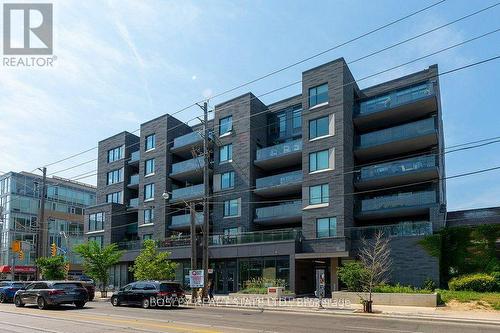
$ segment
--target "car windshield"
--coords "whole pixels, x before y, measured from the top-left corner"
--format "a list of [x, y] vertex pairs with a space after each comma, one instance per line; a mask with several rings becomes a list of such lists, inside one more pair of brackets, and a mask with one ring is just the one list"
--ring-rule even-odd
[[16, 288], [24, 288], [26, 285], [27, 284], [19, 283], [13, 283], [11, 287]]
[[181, 292], [182, 290], [179, 284], [170, 284], [162, 283], [160, 286], [160, 291], [163, 292]]
[[81, 288], [81, 284], [77, 283], [56, 283], [55, 285], [54, 283], [52, 287], [55, 289], [70, 290], [77, 288]]

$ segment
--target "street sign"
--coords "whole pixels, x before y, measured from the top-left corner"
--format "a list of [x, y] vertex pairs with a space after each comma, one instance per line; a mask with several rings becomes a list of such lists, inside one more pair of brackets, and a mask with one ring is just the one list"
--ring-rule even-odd
[[204, 287], [204, 271], [202, 270], [190, 270], [189, 273], [190, 287], [193, 288], [200, 288]]
[[209, 268], [208, 270], [208, 274], [213, 274], [213, 269]]

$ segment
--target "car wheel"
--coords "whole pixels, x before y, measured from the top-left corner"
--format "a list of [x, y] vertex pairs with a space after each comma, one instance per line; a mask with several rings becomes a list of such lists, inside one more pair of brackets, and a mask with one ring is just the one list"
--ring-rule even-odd
[[5, 303], [6, 301], [6, 299], [5, 294], [1, 293], [0, 294], [0, 303]]
[[116, 306], [120, 306], [120, 303], [118, 297], [113, 296], [111, 299], [111, 304], [116, 307]]
[[78, 308], [83, 308], [85, 304], [85, 302], [83, 301], [76, 301], [78, 302], [74, 302], [75, 306]]
[[148, 298], [144, 298], [141, 303], [141, 306], [145, 309], [151, 308], [150, 307], [150, 302]]
[[37, 305], [39, 309], [43, 310], [47, 308], [47, 305], [45, 299], [41, 296], [37, 298]]
[[18, 296], [17, 295], [14, 299], [14, 303], [16, 307], [24, 307], [25, 304], [23, 304], [20, 297]]

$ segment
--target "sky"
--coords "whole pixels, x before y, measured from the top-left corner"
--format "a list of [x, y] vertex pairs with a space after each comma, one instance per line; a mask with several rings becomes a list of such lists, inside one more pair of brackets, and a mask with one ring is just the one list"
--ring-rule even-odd
[[[125, 130], [136, 131], [141, 123], [166, 113], [172, 113], [195, 102], [327, 49], [438, 1], [362, 0], [298, 1], [294, 0], [212, 1], [123, 0], [117, 1], [85, 1], [55, 0], [54, 4], [54, 54], [58, 57], [52, 68], [10, 68], [0, 65], [0, 172], [28, 171], [97, 146], [98, 141]], [[500, 110], [498, 106], [500, 87], [500, 59], [439, 77], [446, 147], [500, 135]], [[300, 79], [303, 71], [343, 56], [348, 62], [491, 5], [496, 1], [447, 0], [433, 8], [378, 32], [250, 85], [209, 101], [211, 106], [249, 91], [259, 95]], [[376, 55], [351, 64], [350, 69], [357, 79], [409, 61], [471, 38], [500, 28], [500, 5], [487, 11]], [[359, 82], [360, 89], [438, 64], [440, 73], [500, 54], [500, 32], [491, 35]], [[447, 180], [448, 210], [500, 206], [500, 169], [486, 173]], [[500, 165], [500, 142], [479, 148], [446, 154], [446, 175], [450, 176]], [[77, 157], [48, 167], [48, 175], [77, 178], [96, 169], [96, 149]], [[300, 93], [300, 85], [295, 85], [260, 98], [266, 104]], [[176, 115], [180, 119], [186, 121], [201, 114], [201, 110], [194, 106]], [[95, 175], [79, 180], [95, 184]]]

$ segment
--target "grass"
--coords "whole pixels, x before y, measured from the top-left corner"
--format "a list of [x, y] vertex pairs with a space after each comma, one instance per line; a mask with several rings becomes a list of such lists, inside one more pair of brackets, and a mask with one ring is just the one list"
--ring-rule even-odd
[[440, 295], [441, 300], [446, 303], [452, 300], [455, 300], [459, 302], [464, 303], [472, 301], [476, 301], [480, 303], [484, 303], [489, 304], [492, 308], [496, 310], [500, 310], [500, 292], [489, 292], [481, 293], [483, 292], [461, 291], [437, 290]]
[[377, 293], [400, 293], [421, 294], [429, 294], [433, 293], [433, 291], [424, 289], [421, 289], [415, 288], [411, 286], [406, 286], [398, 284], [396, 285], [382, 285], [375, 287], [373, 291]]

